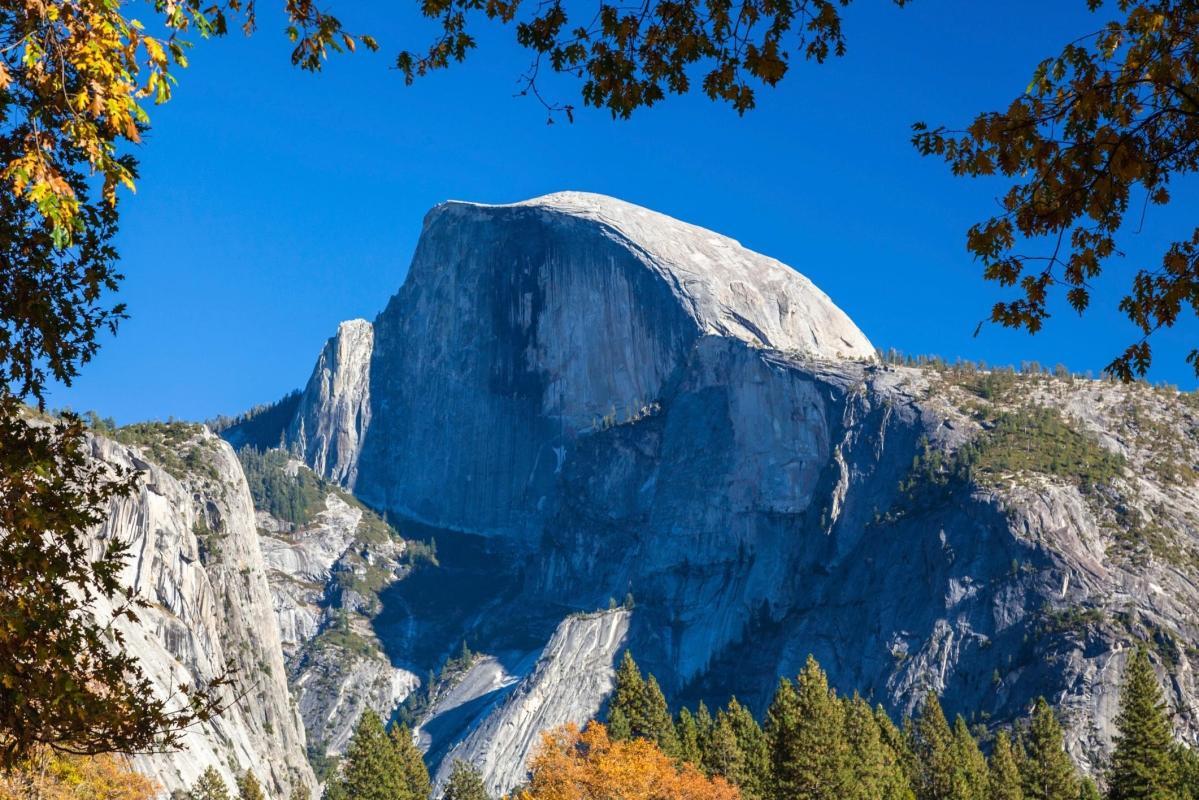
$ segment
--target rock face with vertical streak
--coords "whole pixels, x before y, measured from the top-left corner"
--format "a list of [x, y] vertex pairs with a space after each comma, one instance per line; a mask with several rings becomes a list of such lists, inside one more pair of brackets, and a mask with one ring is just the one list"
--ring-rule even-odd
[[510, 537], [536, 536], [540, 524], [528, 512], [550, 494], [560, 466], [556, 452], [580, 435], [648, 415], [667, 393], [698, 341], [713, 337], [825, 358], [874, 359], [874, 348], [848, 317], [806, 278], [777, 261], [745, 249], [732, 239], [611, 198], [580, 193], [560, 193], [505, 207], [449, 202], [430, 211], [405, 285], [375, 322], [375, 347], [371, 367], [372, 427], [363, 441], [356, 492], [368, 503], [444, 527]]
[[[135, 496], [114, 501], [107, 520], [95, 534], [97, 549], [112, 538], [132, 542], [131, 557], [122, 580], [151, 605], [138, 613], [140, 624], [119, 620], [129, 648], [166, 697], [180, 684], [203, 685], [233, 667], [237, 688], [226, 692], [230, 707], [213, 721], [184, 732], [182, 752], [135, 757], [135, 768], [155, 778], [166, 792], [189, 789], [207, 766], [216, 767], [230, 787], [241, 772], [251, 770], [272, 796], [285, 797], [295, 787], [315, 788], [314, 776], [305, 756], [305, 733], [289, 691], [279, 632], [257, 533], [253, 506], [240, 465], [230, 446], [200, 426], [175, 423], [168, 426], [143, 426], [136, 444], [126, 445], [95, 436], [91, 446], [97, 459], [141, 472], [141, 486]], [[103, 617], [112, 611], [102, 604], [96, 611]]]
[[374, 337], [371, 323], [361, 319], [342, 322], [336, 335], [327, 342], [301, 397], [299, 406], [286, 432], [289, 444], [317, 473], [352, 489], [357, 479], [357, 461], [361, 443], [371, 419], [369, 374]]

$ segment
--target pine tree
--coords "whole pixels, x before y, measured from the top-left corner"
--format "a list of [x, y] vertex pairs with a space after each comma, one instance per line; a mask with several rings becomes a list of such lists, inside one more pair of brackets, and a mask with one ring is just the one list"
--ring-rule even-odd
[[247, 770], [237, 779], [238, 795], [239, 800], [266, 800], [265, 795], [260, 784], [252, 772]]
[[1176, 743], [1173, 749], [1176, 779], [1176, 792], [1179, 800], [1199, 800], [1199, 753], [1184, 744]]
[[703, 743], [702, 766], [708, 776], [719, 776], [738, 786], [746, 781], [745, 760], [738, 744], [737, 737], [731, 722], [726, 714], [722, 711], [718, 715]]
[[609, 709], [607, 724], [607, 730], [612, 741], [624, 741], [632, 738], [632, 730], [627, 716], [622, 708], [617, 707]]
[[895, 778], [894, 788], [890, 790], [890, 796], [907, 800], [914, 800], [918, 772], [915, 768], [915, 759], [911, 749], [911, 739], [897, 727], [880, 703], [874, 710], [874, 717], [879, 729], [880, 740], [887, 749], [887, 753], [893, 761]]
[[773, 769], [772, 796], [778, 800], [834, 800], [844, 793], [848, 780], [848, 749], [844, 734], [844, 713], [841, 704], [830, 691], [825, 673], [810, 655], [794, 686], [785, 680], [780, 686], [768, 714], [768, 734], [771, 745], [771, 761]]
[[340, 775], [328, 782], [332, 786], [326, 790], [326, 796], [351, 800], [413, 800], [402, 780], [402, 766], [395, 749], [391, 744], [379, 718], [373, 711], [367, 710], [362, 715], [351, 738], [342, 762]]
[[765, 730], [769, 745], [770, 759], [770, 784], [768, 788], [770, 800], [788, 800], [798, 789], [798, 780], [792, 780], [790, 768], [793, 755], [800, 747], [798, 732], [801, 722], [798, 697], [794, 682], [782, 677], [766, 714]]
[[608, 733], [611, 738], [643, 738], [655, 742], [663, 752], [672, 757], [679, 757], [680, 746], [672, 717], [660, 687], [652, 674], [647, 680], [643, 677], [630, 652], [626, 650], [616, 673], [616, 687], [609, 709], [609, 728], [616, 727]]
[[679, 743], [679, 758], [683, 761], [697, 766], [701, 765], [701, 755], [698, 731], [694, 717], [688, 708], [684, 708], [680, 711], [676, 727], [677, 738]]
[[907, 741], [880, 704], [874, 710], [873, 714], [884, 756], [884, 770], [880, 787], [880, 800], [915, 800], [913, 773], [910, 764], [912, 757]]
[[1078, 777], [1073, 764], [1064, 748], [1064, 740], [1061, 728], [1052, 709], [1044, 698], [1039, 698], [1034, 705], [1030, 721], [1022, 741], [1025, 754], [1021, 761], [1022, 787], [1025, 800], [1077, 800], [1079, 793]]
[[872, 800], [880, 795], [879, 783], [882, 766], [882, 747], [877, 725], [867, 704], [855, 693], [852, 698], [843, 698], [845, 721], [844, 726], [845, 736], [848, 747], [848, 762], [851, 780], [845, 797], [853, 800]]
[[490, 800], [485, 787], [481, 774], [477, 768], [461, 760], [456, 759], [453, 764], [451, 772], [441, 800]]
[[230, 795], [228, 787], [218, 771], [210, 765], [203, 772], [189, 794], [190, 800], [230, 800]]
[[1102, 800], [1102, 797], [1096, 784], [1091, 778], [1085, 778], [1080, 781], [1079, 800]]
[[1145, 649], [1140, 647], [1128, 664], [1121, 692], [1121, 709], [1116, 721], [1117, 731], [1108, 780], [1110, 800], [1175, 800], [1176, 764], [1174, 759], [1171, 726], [1165, 701]]
[[402, 786], [410, 800], [427, 800], [431, 793], [431, 784], [430, 777], [421, 752], [415, 743], [411, 730], [405, 726], [396, 724], [391, 728], [390, 740], [395, 759], [398, 765]]
[[953, 743], [953, 735], [935, 693], [931, 691], [927, 694], [919, 719], [915, 722], [912, 737], [912, 748], [918, 773], [916, 789], [918, 800], [956, 800], [953, 794], [955, 778]]
[[1007, 731], [1000, 731], [996, 736], [988, 766], [989, 778], [989, 797], [993, 800], [1023, 800], [1023, 794], [1020, 775], [1016, 755], [1013, 749], [1010, 737]]
[[736, 737], [739, 750], [742, 756], [742, 776], [738, 784], [743, 796], [747, 800], [762, 800], [767, 794], [770, 776], [770, 750], [766, 735], [750, 711], [739, 703], [736, 699], [732, 697], [724, 713]]
[[608, 709], [609, 734], [612, 739], [621, 740], [632, 738], [642, 719], [645, 691], [645, 683], [640, 671], [634, 660], [630, 651], [626, 650], [616, 671], [614, 693]]
[[955, 720], [952, 749], [954, 770], [954, 793], [957, 800], [986, 800], [988, 785], [988, 770], [986, 761], [976, 741], [968, 728], [964, 719], [959, 715]]
[[349, 800], [345, 787], [339, 776], [333, 775], [327, 781], [322, 796], [322, 800]]
[[845, 733], [849, 753], [848, 762], [851, 777], [845, 796], [849, 800], [880, 800], [893, 797], [894, 792], [901, 792], [905, 781], [893, 752], [883, 743], [879, 726], [869, 705], [856, 694], [844, 701]]
[[310, 788], [298, 782], [292, 789], [289, 795], [289, 800], [310, 800], [311, 796]]
[[695, 721], [698, 740], [701, 751], [706, 747], [706, 740], [713, 732], [715, 721], [712, 715], [704, 701], [700, 699], [695, 715]]
[[655, 742], [664, 753], [673, 758], [679, 757], [680, 748], [672, 717], [664, 696], [655, 677], [651, 675], [645, 682], [644, 697], [644, 714], [640, 728], [634, 723], [633, 730], [634, 736]]

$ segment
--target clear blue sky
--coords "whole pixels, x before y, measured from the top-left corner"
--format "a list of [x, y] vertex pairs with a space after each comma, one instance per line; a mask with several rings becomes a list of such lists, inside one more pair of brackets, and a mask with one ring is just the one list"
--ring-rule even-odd
[[[153, 112], [153, 129], [138, 152], [143, 168], [138, 194], [123, 201], [123, 295], [132, 316], [71, 389], [54, 392], [50, 404], [98, 411], [123, 423], [146, 418], [205, 418], [274, 399], [306, 381], [322, 343], [344, 318], [374, 317], [403, 280], [426, 210], [447, 198], [506, 203], [566, 188], [608, 193], [725, 233], [806, 273], [844, 308], [878, 347], [1003, 363], [1032, 360], [1098, 372], [1133, 335], [1115, 307], [1133, 269], [1195, 226], [1196, 186], [1177, 186], [1172, 208], [1151, 211], [1142, 231], [1126, 240], [1128, 257], [1101, 280], [1093, 311], [1082, 320], [1063, 308], [1037, 337], [987, 326], [976, 339], [972, 333], [1001, 292], [983, 281], [963, 246], [966, 227], [992, 210], [999, 185], [951, 178], [941, 163], [919, 157], [909, 144], [911, 122], [962, 124], [978, 111], [1003, 105], [1024, 88], [1036, 61], [1097, 24], [1082, 0], [915, 0], [903, 10], [881, 0], [858, 0], [846, 15], [849, 55], [821, 66], [797, 62], [780, 88], [761, 92], [758, 108], [743, 118], [701, 97], [674, 98], [627, 121], [612, 121], [604, 112], [582, 111], [573, 124], [547, 125], [540, 105], [512, 94], [528, 58], [505, 30], [483, 29], [481, 48], [465, 64], [407, 87], [391, 65], [397, 49], [422, 44], [431, 30], [401, 2], [328, 0], [349, 28], [374, 32], [384, 49], [335, 59], [321, 75], [291, 68], [278, 10], [263, 5], [257, 34], [198, 44], [172, 103]], [[1182, 357], [1199, 338], [1193, 315], [1157, 340], [1153, 378], [1193, 388], [1197, 382]], [[555, 97], [574, 100], [571, 83], [546, 85]]]

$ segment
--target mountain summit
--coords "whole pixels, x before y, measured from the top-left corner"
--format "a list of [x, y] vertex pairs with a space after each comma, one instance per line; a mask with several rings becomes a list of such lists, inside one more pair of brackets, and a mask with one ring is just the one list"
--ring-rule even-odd
[[[599, 194], [566, 191], [507, 205], [491, 205], [450, 201], [435, 208], [426, 219], [426, 228], [438, 224], [456, 224], [440, 218], [461, 216], [483, 224], [504, 225], [532, 210], [544, 215], [548, 225], [556, 215], [592, 224], [596, 234], [608, 238], [629, 253], [639, 264], [663, 281], [703, 334], [739, 338], [751, 344], [827, 358], [872, 359], [876, 350], [851, 320], [818, 287], [794, 269], [774, 259], [746, 249], [734, 239], [618, 199]], [[595, 268], [593, 263], [576, 263], [576, 269]]]

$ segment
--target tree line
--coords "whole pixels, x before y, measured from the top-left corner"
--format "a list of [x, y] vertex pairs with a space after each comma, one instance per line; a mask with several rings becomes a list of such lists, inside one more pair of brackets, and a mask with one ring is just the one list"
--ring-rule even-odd
[[[1199, 755], [1173, 737], [1170, 712], [1146, 649], [1137, 649], [1126, 664], [1112, 757], [1093, 777], [1083, 774], [1069, 757], [1059, 718], [1045, 698], [1036, 699], [1025, 717], [997, 730], [972, 730], [963, 716], [947, 717], [935, 692], [929, 692], [918, 715], [895, 722], [881, 706], [873, 706], [858, 694], [838, 695], [818, 662], [811, 657], [795, 679], [782, 678], [761, 722], [735, 698], [714, 713], [703, 704], [672, 714], [655, 676], [644, 676], [630, 653], [623, 654], [604, 724], [568, 725], [546, 732], [529, 761], [526, 782], [507, 795], [512, 800], [1199, 800]], [[368, 711], [360, 718], [341, 764], [326, 785], [323, 800], [428, 800], [433, 794], [430, 777], [408, 726], [396, 723], [388, 731], [375, 713]], [[479, 770], [457, 760], [441, 796], [445, 800], [491, 800]], [[214, 769], [209, 771], [186, 800], [232, 800]], [[236, 800], [264, 800], [257, 783], [242, 780]]]
[[706, 776], [727, 778], [749, 800], [1099, 800], [1191, 800], [1199, 797], [1199, 755], [1173, 738], [1169, 711], [1146, 651], [1139, 648], [1129, 661], [1121, 690], [1121, 705], [1111, 761], [1096, 775], [1106, 786], [1106, 793], [1078, 770], [1065, 749], [1063, 731], [1053, 709], [1043, 697], [1035, 701], [1024, 720], [979, 738], [960, 714], [950, 723], [935, 693], [929, 691], [919, 715], [896, 724], [880, 705], [873, 707], [860, 695], [838, 696], [817, 661], [810, 657], [796, 680], [782, 678], [761, 725], [735, 698], [713, 715], [702, 703], [694, 712], [684, 708], [673, 718], [654, 676], [644, 677], [627, 651], [618, 669], [615, 693], [608, 712], [608, 730], [613, 738], [650, 740], [665, 754], [700, 768]]

